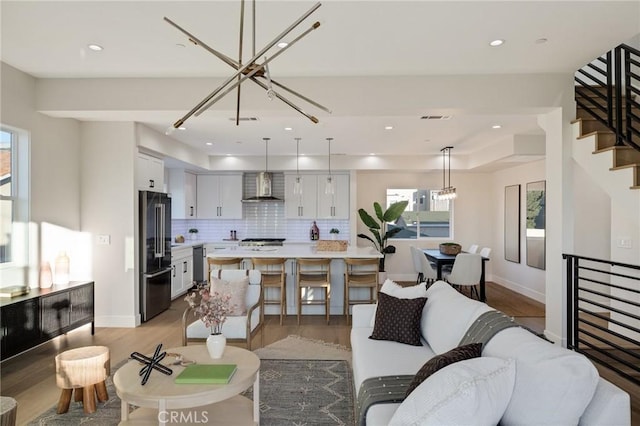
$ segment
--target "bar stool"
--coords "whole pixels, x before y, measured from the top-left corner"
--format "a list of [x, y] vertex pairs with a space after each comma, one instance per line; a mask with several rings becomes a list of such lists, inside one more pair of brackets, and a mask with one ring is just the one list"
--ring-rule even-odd
[[[302, 305], [324, 305], [327, 325], [330, 321], [330, 292], [331, 294], [330, 283], [331, 279], [330, 270], [331, 259], [327, 258], [314, 258], [312, 259], [297, 259], [296, 264], [296, 276], [298, 300], [297, 317], [298, 324], [300, 324]], [[322, 298], [316, 298], [315, 292], [309, 290], [316, 288], [323, 292]], [[303, 288], [307, 290], [303, 299]], [[312, 298], [307, 297], [311, 294]]]
[[[350, 305], [361, 304], [375, 303], [377, 299], [379, 264], [379, 258], [345, 258], [344, 301], [344, 313], [349, 323]], [[350, 290], [359, 288], [369, 288], [369, 299], [351, 299]]]
[[83, 403], [83, 412], [89, 414], [96, 411], [96, 394], [99, 401], [103, 402], [109, 400], [105, 382], [110, 373], [110, 357], [109, 348], [104, 346], [88, 346], [65, 351], [55, 357], [56, 375], [56, 384], [62, 390], [57, 409], [58, 415], [68, 411], [72, 393], [75, 388], [75, 401]]
[[208, 269], [208, 275], [210, 278], [211, 271], [215, 269], [241, 269], [241, 265], [244, 258], [223, 258], [207, 257]]
[[[286, 316], [286, 282], [285, 263], [286, 259], [282, 258], [252, 258], [253, 269], [260, 270], [262, 277], [261, 283], [263, 292], [261, 311], [262, 321], [264, 321], [265, 305], [280, 305], [280, 325], [283, 325], [283, 317]], [[267, 289], [279, 290], [278, 296], [269, 298]]]

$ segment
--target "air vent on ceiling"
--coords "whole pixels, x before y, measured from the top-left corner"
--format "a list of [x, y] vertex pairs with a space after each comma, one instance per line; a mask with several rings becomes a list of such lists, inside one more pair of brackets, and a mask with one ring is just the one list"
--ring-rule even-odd
[[[241, 117], [240, 116], [239, 121], [258, 121], [258, 118], [256, 117]], [[228, 119], [231, 121], [236, 121], [236, 118], [234, 117]]]
[[427, 115], [420, 118], [423, 120], [448, 120], [452, 117], [449, 115]]

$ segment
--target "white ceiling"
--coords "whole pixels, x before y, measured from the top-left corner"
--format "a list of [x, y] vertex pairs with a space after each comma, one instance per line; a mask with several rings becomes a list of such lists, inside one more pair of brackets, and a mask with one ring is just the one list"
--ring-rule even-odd
[[[269, 64], [272, 77], [283, 82], [300, 77], [318, 78], [319, 83], [342, 77], [394, 77], [437, 75], [572, 73], [593, 58], [640, 33], [640, 1], [615, 2], [609, 1], [495, 1], [323, 1], [321, 7], [291, 33], [296, 35], [318, 20], [322, 25]], [[162, 19], [168, 17], [213, 48], [237, 60], [240, 1], [1, 1], [1, 61], [39, 78], [152, 78], [229, 77], [233, 70], [209, 52], [188, 42], [185, 36]], [[335, 152], [351, 155], [384, 154], [437, 154], [443, 146], [453, 145], [456, 152], [472, 153], [499, 141], [513, 139], [513, 135], [540, 133], [532, 111], [502, 111], [480, 112], [463, 105], [426, 108], [422, 111], [404, 110], [400, 105], [376, 105], [375, 86], [371, 87], [372, 96], [361, 101], [379, 114], [359, 113], [343, 109], [341, 98], [318, 86], [309, 97], [333, 110], [330, 115], [290, 95], [292, 101], [321, 120], [315, 125], [285, 104], [264, 106], [266, 95], [251, 82], [245, 82], [240, 116], [257, 116], [260, 121], [236, 126], [228, 120], [234, 115], [235, 91], [202, 116], [187, 119], [187, 130], [175, 132], [172, 136], [210, 155], [259, 155], [263, 152], [262, 137], [291, 141], [296, 137], [303, 137], [301, 152], [320, 149], [318, 142], [330, 136], [335, 138]], [[257, 51], [316, 3], [309, 1], [284, 1], [257, 1]], [[60, 112], [56, 114], [80, 119], [140, 121], [161, 132], [189, 110], [132, 112], [115, 108], [110, 111]], [[251, 51], [250, 26], [250, 1], [246, 3], [244, 61]], [[451, 114], [450, 120], [426, 122], [419, 117], [430, 114]], [[105, 49], [98, 53], [86, 49], [89, 43], [101, 44]], [[487, 44], [496, 37], [507, 41], [497, 49]], [[295, 154], [289, 142], [281, 148], [283, 154]], [[502, 124], [501, 130], [490, 129], [493, 124]], [[394, 130], [383, 130], [389, 124]]]

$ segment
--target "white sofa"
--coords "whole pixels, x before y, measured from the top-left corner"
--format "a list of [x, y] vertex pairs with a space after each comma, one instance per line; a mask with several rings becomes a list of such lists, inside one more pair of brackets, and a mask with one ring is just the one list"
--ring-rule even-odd
[[[630, 425], [630, 400], [628, 394], [600, 377], [592, 363], [582, 355], [545, 341], [523, 328], [513, 327], [499, 332], [483, 347], [482, 358], [497, 358], [515, 365], [512, 381], [513, 385], [505, 402], [506, 408], [499, 418], [501, 425]], [[422, 346], [413, 346], [392, 341], [370, 339], [375, 321], [376, 305], [354, 305], [351, 338], [355, 391], [359, 393], [362, 382], [367, 378], [392, 375], [413, 375], [431, 358], [455, 348], [469, 327], [482, 313], [492, 310], [489, 305], [467, 298], [442, 281], [438, 281], [426, 291], [427, 300], [422, 311], [420, 323]], [[413, 404], [419, 409], [420, 401], [409, 401], [419, 389], [429, 391], [429, 383], [438, 374], [446, 380], [447, 369], [451, 369], [453, 364], [439, 371], [422, 383], [403, 403], [403, 411], [400, 403], [379, 404], [371, 406], [366, 416], [366, 426], [397, 424], [442, 424], [442, 420], [430, 423], [426, 419], [408, 422], [399, 412], [417, 409], [406, 405]], [[482, 410], [483, 406], [474, 406], [478, 401], [463, 401], [469, 397], [467, 390], [460, 407], [456, 407], [461, 416], [459, 421], [449, 416], [451, 423], [466, 424], [463, 411]], [[473, 411], [468, 418], [478, 419]], [[483, 424], [479, 419], [471, 424]], [[436, 393], [444, 391], [431, 389]]]

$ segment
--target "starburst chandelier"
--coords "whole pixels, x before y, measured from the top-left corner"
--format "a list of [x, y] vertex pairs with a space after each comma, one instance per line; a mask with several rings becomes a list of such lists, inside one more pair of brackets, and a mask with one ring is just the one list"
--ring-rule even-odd
[[[285, 86], [272, 78], [269, 72], [268, 64], [287, 50], [308, 34], [320, 26], [320, 22], [315, 22], [307, 29], [279, 50], [270, 56], [266, 56], [267, 52], [279, 43], [292, 31], [320, 7], [322, 3], [317, 3], [310, 9], [256, 53], [255, 32], [256, 17], [255, 8], [255, 0], [252, 0], [252, 57], [243, 63], [243, 40], [244, 28], [245, 0], [240, 0], [240, 11], [239, 52], [237, 61], [236, 60], [212, 48], [165, 16], [164, 20], [187, 36], [190, 42], [203, 48], [233, 68], [235, 72], [216, 89], [208, 95], [186, 114], [169, 127], [165, 133], [169, 134], [181, 126], [193, 115], [198, 116], [233, 90], [237, 90], [236, 113], [236, 125], [239, 125], [240, 115], [241, 84], [248, 79], [264, 89], [270, 100], [277, 98], [306, 117], [314, 123], [318, 123], [318, 119], [305, 111], [273, 88], [274, 86], [331, 114], [329, 109], [305, 96]], [[264, 62], [258, 62], [259, 58], [264, 58]]]

